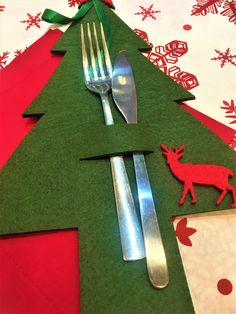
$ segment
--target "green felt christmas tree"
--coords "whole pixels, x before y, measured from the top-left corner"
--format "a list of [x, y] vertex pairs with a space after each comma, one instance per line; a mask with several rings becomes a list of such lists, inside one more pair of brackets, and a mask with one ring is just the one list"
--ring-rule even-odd
[[[0, 234], [11, 234], [78, 227], [80, 264], [81, 310], [82, 314], [113, 314], [190, 313], [194, 312], [178, 249], [171, 217], [178, 215], [230, 208], [232, 203], [232, 198], [229, 192], [220, 206], [216, 206], [218, 191], [212, 187], [194, 187], [199, 201], [193, 206], [189, 197], [182, 207], [177, 206], [183, 186], [170, 172], [160, 148], [160, 144], [176, 146], [185, 145], [185, 160], [192, 163], [212, 163], [226, 166], [234, 171], [236, 166], [235, 153], [178, 105], [177, 100], [193, 99], [192, 95], [169, 78], [154, 66], [140, 53], [139, 48], [148, 49], [146, 45], [108, 6], [101, 4], [109, 22], [110, 32], [111, 60], [122, 48], [128, 52], [135, 77], [138, 102], [138, 125], [127, 125], [117, 110], [113, 106], [114, 126], [105, 126], [100, 99], [86, 89], [83, 78], [80, 38], [80, 23], [99, 20], [93, 7], [82, 19], [73, 23], [54, 47], [53, 51], [65, 54], [63, 60], [53, 76], [41, 93], [24, 114], [25, 117], [42, 115], [36, 126], [24, 140], [0, 174]], [[115, 202], [109, 158], [111, 154], [126, 153], [126, 165], [128, 169], [133, 191], [135, 192], [135, 183], [132, 164], [132, 151], [153, 151], [145, 156], [169, 267], [170, 282], [166, 288], [159, 290], [153, 288], [148, 280], [145, 261], [125, 262], [122, 258]], [[81, 159], [87, 157], [102, 157], [86, 160]], [[235, 178], [230, 183], [236, 184]]]

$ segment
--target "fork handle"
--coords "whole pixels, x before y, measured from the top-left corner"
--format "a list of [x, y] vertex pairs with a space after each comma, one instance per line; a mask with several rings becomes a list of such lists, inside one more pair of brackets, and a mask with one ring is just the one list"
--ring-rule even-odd
[[168, 283], [169, 279], [168, 270], [165, 253], [163, 245], [159, 226], [156, 213], [155, 206], [153, 198], [146, 165], [144, 155], [141, 153], [134, 153], [133, 157], [139, 200], [141, 218], [144, 237], [145, 248], [146, 254], [146, 259], [149, 278], [153, 286], [157, 288], [164, 288]]
[[123, 158], [120, 156], [110, 157], [113, 180], [117, 211], [120, 233], [123, 256], [124, 260], [128, 261], [141, 259], [145, 257], [145, 253], [144, 246], [143, 237], [141, 229], [135, 208], [134, 202], [131, 191], [127, 174]]
[[[110, 157], [112, 173], [114, 190], [115, 194], [116, 203], [120, 234], [123, 257], [124, 260], [128, 261], [141, 259], [145, 257], [145, 253], [142, 230], [139, 222], [130, 186], [128, 176], [126, 170], [124, 161], [121, 156]], [[107, 94], [101, 96], [105, 121], [105, 125], [110, 125], [114, 124], [110, 106]]]

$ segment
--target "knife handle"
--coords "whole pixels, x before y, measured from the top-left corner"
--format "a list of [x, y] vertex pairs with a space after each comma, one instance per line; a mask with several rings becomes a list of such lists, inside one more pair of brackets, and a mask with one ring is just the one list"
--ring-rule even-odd
[[167, 262], [160, 231], [153, 198], [146, 165], [144, 155], [141, 153], [134, 153], [133, 158], [135, 171], [137, 186], [141, 217], [144, 240], [146, 255], [146, 259], [149, 278], [152, 284], [156, 288], [164, 288], [168, 283], [169, 279]]
[[[116, 203], [120, 234], [123, 257], [124, 260], [128, 261], [141, 259], [145, 257], [145, 253], [142, 230], [139, 222], [130, 186], [128, 176], [126, 170], [124, 161], [121, 156], [110, 157], [112, 173], [114, 190], [115, 194]], [[101, 97], [102, 102], [105, 121], [105, 125], [110, 125], [114, 124], [111, 110], [108, 98], [108, 96], [103, 94]]]

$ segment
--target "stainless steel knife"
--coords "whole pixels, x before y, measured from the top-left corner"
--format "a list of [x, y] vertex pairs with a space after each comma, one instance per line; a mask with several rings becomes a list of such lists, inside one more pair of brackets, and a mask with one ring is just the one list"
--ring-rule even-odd
[[[135, 172], [140, 210], [144, 239], [146, 255], [146, 259], [149, 278], [153, 286], [157, 288], [163, 288], [168, 284], [169, 278], [167, 263], [156, 212], [149, 179], [144, 156], [142, 153], [134, 153], [133, 157]], [[112, 93], [115, 104], [124, 117], [127, 123], [137, 123], [137, 100], [135, 84], [132, 69], [125, 51], [121, 51], [118, 55], [113, 66], [112, 85]]]

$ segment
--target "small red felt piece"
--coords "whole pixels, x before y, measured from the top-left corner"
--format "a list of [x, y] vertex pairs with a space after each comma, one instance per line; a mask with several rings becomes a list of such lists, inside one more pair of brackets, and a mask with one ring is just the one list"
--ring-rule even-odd
[[197, 230], [193, 228], [187, 226], [187, 218], [184, 218], [179, 221], [178, 222], [176, 226], [176, 236], [180, 242], [184, 245], [188, 246], [192, 246], [192, 242], [191, 241], [190, 236], [194, 234]]
[[[102, 2], [113, 8], [114, 8], [114, 5], [112, 1], [110, 0], [101, 0]], [[80, 0], [79, 3], [80, 6], [87, 2], [92, 1], [90, 0]]]
[[166, 158], [171, 171], [176, 178], [181, 181], [184, 185], [182, 195], [179, 201], [179, 205], [183, 204], [188, 192], [190, 193], [193, 205], [197, 202], [193, 184], [213, 186], [222, 191], [216, 203], [218, 205], [219, 205], [228, 191], [232, 191], [233, 201], [232, 207], [236, 207], [236, 190], [228, 181], [228, 177], [233, 175], [233, 171], [223, 166], [211, 164], [197, 164], [181, 163], [179, 160], [183, 155], [184, 146], [183, 145], [178, 148], [174, 147], [174, 149], [168, 148], [163, 144], [161, 144], [162, 153]]

